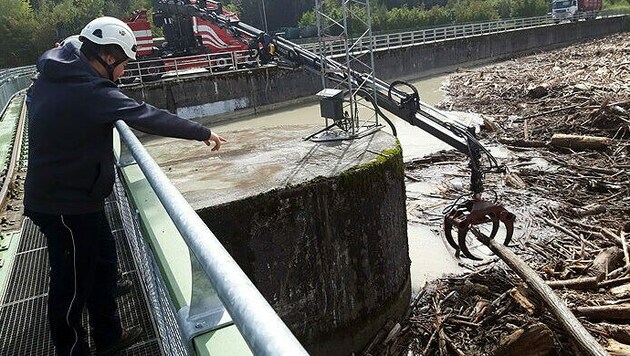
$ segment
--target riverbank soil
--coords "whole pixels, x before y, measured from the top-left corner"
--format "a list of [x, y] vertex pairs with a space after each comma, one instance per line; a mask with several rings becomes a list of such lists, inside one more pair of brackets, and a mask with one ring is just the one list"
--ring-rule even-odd
[[[621, 34], [476, 69], [460, 70], [451, 76], [446, 87], [449, 98], [439, 105], [444, 109], [480, 113], [485, 121], [480, 139], [509, 170], [508, 174], [486, 174], [486, 198], [497, 200], [517, 216], [514, 237], [509, 247], [549, 284], [556, 284], [555, 291], [601, 345], [613, 354], [628, 354], [630, 347], [630, 261], [626, 239], [630, 233], [630, 35]], [[581, 353], [561, 324], [523, 281], [505, 263], [481, 247], [472, 247], [472, 253], [485, 258], [479, 263], [462, 258], [460, 262], [469, 272], [436, 280], [427, 284], [414, 298], [406, 320], [388, 327], [364, 350], [367, 354], [479, 355], [483, 354], [538, 355], [551, 354], [572, 355]], [[432, 180], [442, 188], [440, 192], [408, 200], [408, 211], [413, 216], [426, 221], [436, 229], [441, 229], [442, 219], [435, 218], [467, 188], [468, 172], [466, 156], [450, 151], [411, 162], [406, 168], [409, 181]]]

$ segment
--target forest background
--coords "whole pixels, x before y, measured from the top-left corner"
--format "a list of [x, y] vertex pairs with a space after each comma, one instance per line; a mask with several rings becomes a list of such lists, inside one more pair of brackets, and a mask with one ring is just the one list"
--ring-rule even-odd
[[[83, 26], [93, 18], [105, 15], [122, 18], [135, 10], [144, 9], [151, 11], [151, 0], [0, 0], [0, 47], [2, 51], [0, 58], [0, 68], [6, 68], [33, 64], [41, 53], [69, 35], [78, 34]], [[551, 0], [373, 0], [371, 4], [372, 28], [374, 32], [386, 32], [418, 29], [460, 23], [522, 17], [543, 16], [549, 12]], [[282, 32], [293, 37], [310, 37], [316, 34], [315, 24], [316, 20], [313, 10], [315, 2], [311, 0], [225, 0], [224, 3], [227, 9], [238, 13], [243, 22], [271, 32]], [[605, 7], [630, 9], [630, 0], [604, 0]], [[331, 12], [340, 11], [340, 0], [325, 0], [325, 8]], [[156, 36], [160, 33], [160, 29], [155, 29]]]

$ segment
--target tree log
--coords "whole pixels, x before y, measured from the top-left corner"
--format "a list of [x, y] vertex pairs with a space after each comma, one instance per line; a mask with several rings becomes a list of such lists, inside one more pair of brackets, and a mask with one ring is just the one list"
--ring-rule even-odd
[[614, 287], [630, 282], [630, 277], [620, 277], [622, 278], [612, 279], [599, 283], [599, 287], [604, 288], [609, 288]]
[[504, 138], [499, 138], [498, 141], [503, 144], [516, 147], [537, 148], [545, 147], [549, 144], [548, 143], [544, 141], [527, 140], [521, 139], [506, 138], [508, 137]]
[[630, 296], [630, 284], [626, 284], [612, 288], [608, 291], [617, 299], [626, 297]]
[[560, 289], [565, 288], [579, 290], [590, 290], [597, 289], [599, 281], [597, 277], [580, 277], [576, 278], [564, 280], [548, 281], [547, 285], [553, 289]]
[[580, 209], [576, 208], [571, 209], [572, 214], [576, 216], [577, 217], [582, 217], [596, 215], [602, 214], [607, 212], [607, 208], [605, 206], [601, 205], [595, 205], [597, 206], [590, 207], [585, 209], [581, 208]]
[[574, 309], [575, 313], [579, 315], [587, 317], [588, 319], [599, 320], [630, 320], [630, 304], [622, 304], [618, 305], [590, 306], [582, 307], [578, 307]]
[[620, 343], [612, 339], [608, 339], [608, 345], [606, 349], [610, 354], [610, 355], [617, 356], [622, 356], [622, 355], [626, 356], [630, 354], [630, 345], [624, 344], [625, 343]]
[[630, 344], [630, 326], [624, 325], [616, 325], [605, 323], [598, 324], [603, 327], [608, 335], [610, 337], [619, 342], [626, 344]]
[[623, 253], [620, 248], [615, 247], [611, 247], [604, 250], [598, 254], [594, 260], [589, 272], [597, 278], [597, 282], [604, 280], [610, 268], [613, 267], [620, 262], [623, 255]]
[[496, 356], [516, 356], [527, 355], [534, 356], [551, 355], [554, 348], [554, 342], [553, 333], [545, 324], [539, 323], [530, 326], [524, 329], [519, 329], [500, 341], [501, 345], [492, 353]]
[[593, 149], [598, 150], [607, 148], [610, 144], [610, 139], [605, 137], [584, 136], [561, 134], [554, 134], [551, 139], [550, 144], [557, 147], [568, 148], [575, 150]]

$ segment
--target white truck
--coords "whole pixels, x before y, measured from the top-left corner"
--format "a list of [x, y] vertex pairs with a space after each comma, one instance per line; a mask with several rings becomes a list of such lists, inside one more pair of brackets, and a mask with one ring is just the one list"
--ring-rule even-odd
[[554, 21], [557, 23], [564, 20], [576, 21], [582, 18], [588, 19], [596, 17], [598, 12], [602, 9], [602, 0], [552, 0], [552, 10], [551, 14]]

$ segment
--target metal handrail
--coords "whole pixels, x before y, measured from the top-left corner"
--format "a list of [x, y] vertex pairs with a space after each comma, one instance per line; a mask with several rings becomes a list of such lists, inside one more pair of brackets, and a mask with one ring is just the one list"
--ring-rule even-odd
[[[536, 17], [504, 19], [494, 21], [462, 24], [395, 33], [371, 36], [374, 50], [382, 50], [420, 45], [426, 43], [463, 38], [467, 37], [485, 35], [535, 27], [553, 25], [559, 23], [549, 15]], [[345, 54], [345, 49], [343, 41], [326, 43], [326, 54], [332, 56]], [[604, 10], [595, 14], [602, 18], [615, 17], [628, 14], [623, 11], [617, 10]], [[302, 48], [319, 54], [319, 42], [301, 44]], [[360, 41], [356, 50], [360, 51], [364, 48], [370, 48], [367, 38]], [[595, 13], [582, 13], [576, 20], [592, 18]]]
[[34, 65], [28, 65], [30, 66], [26, 66], [10, 68], [0, 70], [0, 83], [4, 82], [6, 79], [10, 79], [17, 76], [21, 76], [28, 75], [34, 73], [35, 73], [36, 69]]
[[0, 73], [0, 113], [5, 110], [14, 94], [28, 87], [31, 82], [30, 78], [35, 74], [36, 70], [35, 66], [25, 66], [23, 67], [19, 67], [1, 70]]
[[229, 72], [257, 67], [261, 65], [260, 61], [257, 56], [252, 56], [252, 51], [248, 50], [241, 50], [237, 51], [221, 53], [202, 54], [178, 57], [154, 58], [135, 61], [128, 64], [121, 78], [121, 82], [125, 84], [132, 84], [139, 79], [140, 84], [160, 80], [163, 76], [179, 78], [189, 74], [198, 75], [200, 69], [207, 73], [212, 74], [220, 72]]
[[172, 184], [124, 121], [120, 120], [115, 123], [122, 140], [126, 145], [177, 228], [212, 284], [221, 300], [252, 351], [256, 355], [307, 355], [306, 351], [269, 304], [182, 195]]

